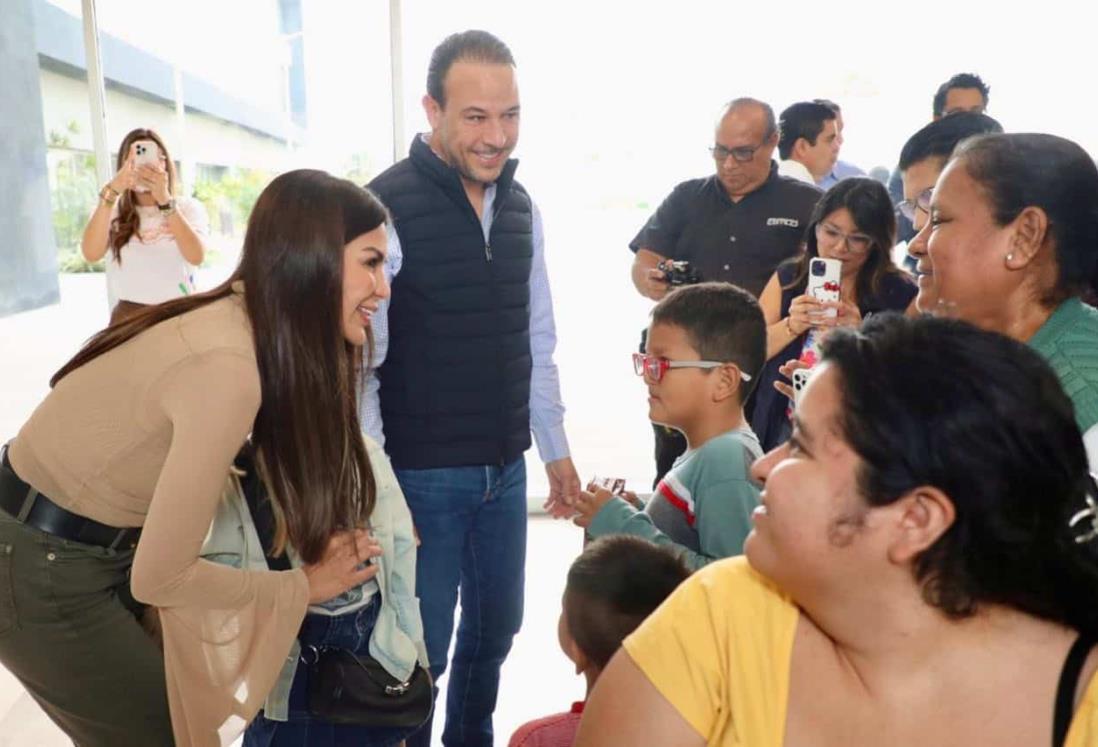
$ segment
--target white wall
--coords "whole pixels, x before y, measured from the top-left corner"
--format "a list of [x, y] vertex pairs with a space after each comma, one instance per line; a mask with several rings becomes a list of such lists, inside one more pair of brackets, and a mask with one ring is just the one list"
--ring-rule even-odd
[[[268, 111], [283, 111], [284, 83], [282, 68], [286, 60], [286, 47], [279, 37], [278, 0], [98, 0], [96, 10], [100, 34], [109, 34], [209, 81], [236, 98]], [[82, 17], [80, 0], [49, 0], [76, 18]]]
[[[161, 134], [174, 158], [210, 164], [256, 168], [277, 172], [290, 168], [294, 156], [288, 151], [285, 143], [250, 131], [236, 125], [202, 114], [188, 112], [185, 119], [185, 138], [180, 138], [174, 108], [142, 99], [108, 88], [107, 93], [108, 144], [114, 152], [127, 132], [137, 127], [149, 127]], [[46, 135], [52, 130], [68, 134], [74, 149], [93, 150], [86, 82], [47, 70], [40, 70], [40, 77]], [[74, 120], [80, 130], [75, 134], [69, 134], [66, 129]]]

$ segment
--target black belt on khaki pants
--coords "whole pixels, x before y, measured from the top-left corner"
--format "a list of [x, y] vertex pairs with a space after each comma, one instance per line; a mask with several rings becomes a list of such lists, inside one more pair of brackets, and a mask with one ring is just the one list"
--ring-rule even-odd
[[7, 454], [7, 444], [0, 449], [0, 508], [20, 522], [62, 539], [113, 549], [129, 550], [135, 547], [142, 528], [119, 528], [105, 525], [67, 510], [58, 505], [24, 481], [14, 472]]

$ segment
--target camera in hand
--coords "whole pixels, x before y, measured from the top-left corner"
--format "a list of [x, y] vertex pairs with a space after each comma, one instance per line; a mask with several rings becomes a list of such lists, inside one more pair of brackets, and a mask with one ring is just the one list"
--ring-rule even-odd
[[696, 270], [685, 260], [679, 261], [664, 259], [658, 263], [657, 269], [663, 272], [665, 281], [671, 286], [677, 286], [690, 285], [699, 283], [701, 279]]

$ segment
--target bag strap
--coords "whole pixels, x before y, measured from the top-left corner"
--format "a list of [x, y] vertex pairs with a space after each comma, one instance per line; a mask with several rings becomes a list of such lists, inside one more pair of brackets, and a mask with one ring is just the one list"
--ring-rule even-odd
[[291, 566], [288, 555], [285, 551], [276, 556], [272, 555], [275, 532], [275, 524], [274, 513], [266, 486], [260, 477], [256, 465], [254, 447], [248, 442], [238, 454], [233, 465], [244, 474], [239, 479], [247, 505], [252, 517], [268, 566], [272, 570], [283, 571], [290, 570]]
[[1096, 643], [1095, 635], [1080, 634], [1069, 651], [1063, 666], [1056, 693], [1052, 743], [1053, 747], [1063, 747], [1071, 724], [1074, 708], [1075, 694], [1082, 669], [1089, 653]]

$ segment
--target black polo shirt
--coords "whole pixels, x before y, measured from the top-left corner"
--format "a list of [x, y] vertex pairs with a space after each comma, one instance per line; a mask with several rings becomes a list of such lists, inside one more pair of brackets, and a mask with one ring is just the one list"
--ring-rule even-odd
[[815, 186], [777, 174], [777, 164], [772, 162], [770, 174], [766, 182], [737, 202], [731, 201], [716, 175], [680, 183], [664, 201], [629, 245], [633, 252], [645, 248], [672, 259], [690, 261], [703, 280], [731, 282], [758, 297], [779, 264], [800, 251], [811, 213], [822, 192]]

